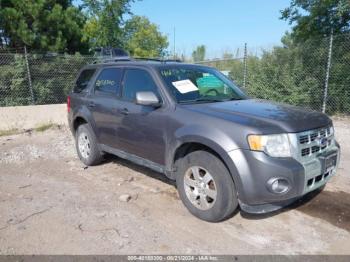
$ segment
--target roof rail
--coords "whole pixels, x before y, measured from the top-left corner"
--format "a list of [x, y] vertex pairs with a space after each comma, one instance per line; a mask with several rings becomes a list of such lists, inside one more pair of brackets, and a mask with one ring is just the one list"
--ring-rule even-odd
[[129, 61], [133, 61], [133, 59], [127, 56], [123, 57], [118, 57], [103, 59], [98, 59], [92, 62], [92, 64], [103, 63], [111, 63], [118, 62]]
[[155, 58], [139, 57], [135, 57], [132, 59], [137, 60], [153, 61], [164, 62], [162, 63], [171, 62], [183, 62], [179, 59], [171, 59], [159, 58]]
[[122, 61], [120, 62], [125, 61], [133, 61], [133, 59], [127, 56], [126, 57], [122, 57], [112, 58], [102, 60], [103, 63], [117, 62]]
[[171, 59], [153, 58], [140, 58], [142, 57], [132, 58], [127, 56], [125, 57], [117, 57], [105, 59], [96, 60], [92, 62], [93, 64], [102, 63], [113, 63], [117, 62], [136, 61], [154, 61], [163, 63], [172, 62], [176, 62], [180, 63], [184, 61], [177, 59]]

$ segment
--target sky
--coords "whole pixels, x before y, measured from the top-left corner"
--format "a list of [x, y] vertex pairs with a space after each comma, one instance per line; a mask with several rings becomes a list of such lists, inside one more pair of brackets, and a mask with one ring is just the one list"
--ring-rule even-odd
[[288, 22], [279, 19], [281, 10], [289, 6], [290, 0], [178, 0], [141, 0], [132, 4], [131, 9], [133, 14], [146, 16], [154, 23], [158, 25], [161, 31], [169, 37], [169, 50], [173, 51], [174, 29], [175, 27], [176, 52], [180, 54], [183, 53], [190, 55], [193, 49], [198, 45], [204, 44], [207, 49], [207, 54], [209, 58], [221, 57], [223, 52], [228, 51], [235, 53], [238, 47], [242, 51], [246, 42], [249, 50], [258, 52], [262, 48], [270, 48], [274, 45], [279, 44], [280, 40], [284, 33], [290, 29]]
[[[291, 26], [285, 21], [279, 19], [281, 10], [289, 6], [291, 0], [136, 0], [131, 6], [131, 10], [134, 15], [140, 15], [148, 17], [150, 21], [158, 25], [161, 32], [168, 36], [169, 42], [169, 50], [172, 55], [174, 48], [174, 27], [175, 29], [175, 40], [176, 53], [180, 55], [184, 54], [189, 57], [197, 45], [205, 45], [207, 50], [207, 58], [220, 58], [224, 52], [231, 52], [235, 54], [238, 48], [241, 54], [244, 48], [244, 43], [247, 43], [249, 52], [258, 53], [263, 49], [268, 49], [275, 45], [280, 44], [280, 40], [286, 31], [290, 30]], [[74, 3], [78, 5], [83, 1], [75, 0]]]

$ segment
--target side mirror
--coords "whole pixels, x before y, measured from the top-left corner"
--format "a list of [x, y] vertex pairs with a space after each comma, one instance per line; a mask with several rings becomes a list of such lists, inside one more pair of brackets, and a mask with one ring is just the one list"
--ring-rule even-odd
[[141, 105], [147, 106], [158, 107], [161, 105], [159, 100], [158, 98], [153, 92], [149, 91], [145, 91], [141, 92], [137, 92], [136, 95], [136, 104]]

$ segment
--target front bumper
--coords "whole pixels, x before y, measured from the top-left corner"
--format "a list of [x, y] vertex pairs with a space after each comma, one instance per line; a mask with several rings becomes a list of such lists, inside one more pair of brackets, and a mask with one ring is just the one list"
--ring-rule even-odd
[[[241, 209], [250, 213], [262, 213], [271, 212], [290, 204], [301, 197], [308, 193], [324, 186], [336, 172], [340, 157], [340, 148], [338, 143], [334, 142], [334, 145], [325, 152], [321, 154], [317, 157], [307, 162], [301, 162], [293, 158], [274, 158], [269, 156], [262, 152], [238, 149], [228, 152], [230, 158], [234, 165], [234, 169], [239, 180], [237, 184], [238, 197], [240, 202]], [[268, 182], [275, 178], [280, 178], [288, 181], [290, 187], [288, 191], [281, 193], [274, 193], [269, 189]], [[323, 155], [337, 154], [337, 164], [332, 170], [323, 171], [322, 165], [323, 165], [322, 159]]]

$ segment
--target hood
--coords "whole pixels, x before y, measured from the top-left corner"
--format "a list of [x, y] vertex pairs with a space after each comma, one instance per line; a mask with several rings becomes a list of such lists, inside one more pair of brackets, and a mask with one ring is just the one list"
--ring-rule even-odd
[[332, 123], [331, 119], [325, 114], [315, 111], [294, 106], [264, 100], [250, 99], [244, 100], [199, 104], [186, 105], [187, 109], [195, 111], [199, 113], [203, 113], [222, 118], [230, 121], [239, 122], [245, 124], [256, 125], [253, 127], [260, 128], [258, 127], [266, 128], [269, 126], [279, 127], [282, 131], [291, 133], [296, 132], [300, 132], [326, 126]]

